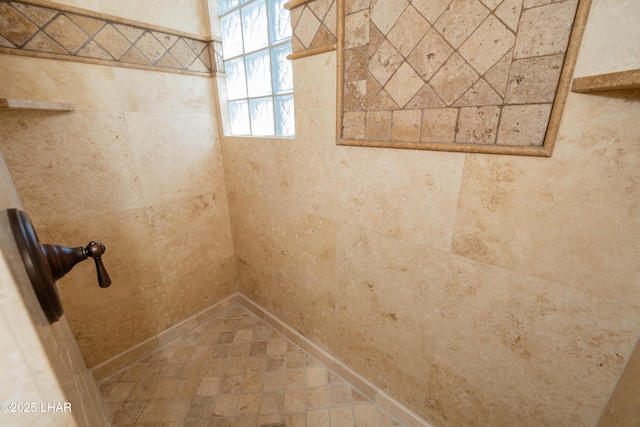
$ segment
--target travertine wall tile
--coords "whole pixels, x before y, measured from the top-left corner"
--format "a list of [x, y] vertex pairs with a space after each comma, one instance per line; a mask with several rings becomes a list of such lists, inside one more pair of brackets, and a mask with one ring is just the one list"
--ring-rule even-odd
[[105, 3], [97, 0], [61, 0], [56, 3], [87, 9], [99, 12], [138, 21], [186, 32], [206, 36], [210, 34], [207, 19], [208, 14], [206, 1], [200, 0], [188, 0], [178, 7], [174, 1], [166, 0], [160, 0], [155, 3], [153, 8], [123, 0], [116, 0]]
[[[492, 113], [490, 123], [480, 126], [470, 123], [470, 113], [459, 115], [454, 146], [447, 136], [446, 140], [423, 139], [424, 145], [411, 144], [412, 138], [396, 137], [385, 131], [367, 130], [363, 139], [342, 123], [338, 137], [339, 145], [354, 145], [517, 154], [550, 155], [556, 128], [547, 135], [546, 128], [553, 121], [548, 114], [537, 114], [529, 118], [529, 127], [535, 127], [536, 131], [503, 133], [499, 145], [496, 138], [496, 127], [505, 105], [529, 105], [533, 111], [540, 104], [553, 104], [577, 10], [578, 0], [534, 4], [520, 0], [461, 0], [417, 1], [395, 0], [371, 2], [348, 4], [343, 13], [345, 37], [341, 41], [339, 68], [341, 91], [339, 121], [345, 121], [344, 114], [353, 111], [377, 112], [373, 116], [380, 117], [380, 111], [421, 110], [440, 108], [497, 106], [497, 118]], [[572, 68], [574, 56], [567, 60], [567, 67]], [[368, 51], [368, 63], [363, 60], [365, 47]], [[366, 87], [354, 83], [362, 81], [367, 78]], [[515, 109], [504, 109], [512, 114]]]
[[[634, 138], [640, 131], [631, 118], [637, 116], [637, 99], [570, 96], [553, 159], [465, 155], [463, 190], [456, 189], [463, 164], [458, 154], [334, 146], [334, 134], [314, 135], [333, 113], [334, 55], [324, 54], [295, 61], [293, 74], [304, 101], [296, 104], [298, 136], [290, 147], [278, 140], [223, 139], [227, 178], [239, 189], [233, 213], [247, 228], [233, 230], [241, 238], [242, 257], [238, 261], [241, 290], [277, 315], [437, 426], [482, 425], [594, 425], [630, 353], [640, 327], [636, 281], [638, 252], [634, 249], [640, 228], [635, 216], [636, 185]], [[336, 281], [306, 290], [298, 283], [293, 291], [274, 278], [298, 274], [294, 264], [278, 272], [269, 224], [273, 215], [291, 211], [296, 218], [306, 215], [336, 221]], [[411, 99], [409, 110], [423, 109], [420, 137], [452, 142], [459, 122], [485, 124], [466, 128], [497, 134], [527, 130], [538, 138], [542, 129], [530, 124], [531, 115], [548, 113], [549, 103], [446, 107], [435, 92], [432, 96], [422, 88], [417, 92], [427, 100], [439, 99], [438, 108], [420, 108]], [[512, 48], [456, 99], [491, 101], [505, 96], [513, 54]], [[362, 119], [398, 111], [378, 78], [368, 73], [366, 103], [379, 109], [349, 113], [354, 133], [362, 133]], [[299, 204], [280, 182], [293, 183], [308, 177], [303, 168], [311, 165], [328, 170], [322, 185], [291, 185], [313, 196], [314, 204]], [[295, 235], [295, 252], [316, 248], [320, 231], [305, 238]], [[386, 41], [372, 25], [368, 55], [373, 56]], [[516, 91], [524, 82], [513, 78], [510, 97], [526, 96], [527, 90]], [[451, 2], [430, 2], [437, 20]], [[455, 217], [453, 242], [448, 236], [451, 217]], [[477, 117], [480, 110], [487, 114], [489, 126]], [[306, 164], [297, 159], [305, 157], [315, 159]], [[505, 2], [491, 5], [497, 12]], [[299, 306], [313, 307], [300, 314]], [[419, 0], [410, 4], [420, 11]], [[324, 100], [326, 108], [316, 108]]]
[[343, 132], [345, 135], [347, 137], [355, 139], [363, 139], [365, 136], [365, 112], [352, 112], [350, 113], [346, 113], [344, 119], [343, 124], [344, 128]]
[[478, 78], [478, 75], [467, 62], [465, 62], [459, 54], [454, 53], [443, 65], [430, 81], [431, 86], [444, 102], [449, 106], [471, 87]]
[[[72, 305], [67, 304], [68, 298], [63, 297], [62, 302], [66, 309], [66, 315], [70, 326], [78, 342], [79, 347], [88, 366], [94, 366], [109, 359], [114, 356], [139, 344], [171, 326], [171, 313], [165, 293], [152, 290], [140, 294], [137, 298], [123, 299], [121, 303], [104, 305], [101, 309], [82, 315], [76, 313]], [[121, 325], [128, 325], [118, 329], [114, 329], [114, 318]], [[83, 339], [78, 339], [79, 334]]]
[[500, 117], [500, 109], [496, 106], [488, 106], [486, 107], [474, 107], [460, 108], [458, 120], [458, 131], [456, 135], [456, 142], [463, 143], [477, 143], [492, 144], [496, 138], [498, 122]]
[[563, 59], [562, 55], [551, 56], [517, 60], [512, 63], [505, 99], [506, 104], [550, 103], [554, 100], [557, 83], [558, 78], [561, 72]]
[[345, 19], [346, 21], [345, 28], [347, 28], [345, 35], [345, 48], [349, 48], [363, 46], [368, 43], [369, 35], [369, 28], [368, 13], [364, 11], [348, 15]]
[[544, 138], [546, 130], [544, 123], [548, 121], [548, 118], [551, 112], [551, 104], [539, 104], [537, 105], [529, 105], [507, 106], [503, 108], [502, 115], [498, 131], [497, 144], [527, 145], [540, 145]]
[[367, 139], [386, 140], [390, 138], [391, 134], [391, 124], [392, 116], [390, 111], [375, 111], [366, 113], [366, 128], [365, 135]]
[[632, 354], [606, 407], [598, 424], [598, 427], [631, 426], [640, 423], [640, 345], [636, 344], [635, 349]]
[[169, 281], [209, 265], [216, 265], [226, 260], [232, 251], [230, 228], [218, 227], [217, 224], [223, 223], [228, 216], [227, 206], [225, 194], [215, 193], [191, 198], [183, 199], [147, 207], [151, 232], [156, 250], [163, 281]]
[[[457, 213], [453, 250], [460, 255], [525, 273], [639, 306], [640, 294], [637, 289], [637, 252], [634, 232], [640, 225], [635, 214], [637, 197], [636, 178], [637, 151], [635, 147], [640, 130], [636, 122], [629, 122], [627, 115], [640, 114], [638, 102], [624, 99], [569, 95], [565, 114], [566, 119], [560, 133], [564, 145], [557, 147], [554, 162], [473, 156], [467, 158], [460, 202]], [[619, 114], [623, 107], [625, 114]]]
[[[158, 291], [162, 284], [156, 251], [154, 247], [148, 217], [144, 209], [136, 209], [106, 215], [94, 218], [72, 221], [65, 219], [45, 219], [38, 224], [38, 235], [42, 242], [59, 244], [70, 247], [85, 245], [92, 240], [98, 239], [106, 245], [104, 263], [115, 286], [104, 289], [97, 287], [95, 265], [90, 262], [84, 262], [74, 267], [72, 274], [68, 274], [58, 282], [58, 288], [65, 302], [64, 309], [70, 309], [79, 316], [84, 316], [101, 309], [108, 305], [118, 305], [125, 299], [135, 299], [139, 294], [149, 291]], [[118, 319], [114, 319], [112, 325], [127, 326]], [[83, 340], [85, 336], [80, 336], [79, 341]]]
[[421, 136], [421, 141], [428, 142], [453, 142], [455, 137], [456, 125], [458, 117], [458, 109], [425, 109], [423, 113]]
[[[20, 99], [47, 100], [74, 104], [76, 111], [103, 111], [119, 112], [122, 108], [121, 100], [118, 94], [118, 84], [114, 75], [114, 69], [107, 67], [87, 67], [80, 63], [33, 58], [14, 55], [2, 55], [0, 63], [0, 72], [11, 84], [2, 85], [2, 97]], [[26, 79], [24, 75], [38, 75], [37, 83], [30, 79]]]
[[523, 0], [504, 0], [500, 5], [495, 11], [495, 15], [505, 23], [509, 28], [515, 32], [518, 30], [519, 22], [521, 15]]
[[486, 18], [489, 12], [479, 0], [454, 0], [447, 8], [434, 25], [440, 34], [450, 43], [453, 48], [457, 49]]
[[[487, 71], [514, 46], [516, 39], [513, 33], [507, 28], [495, 17], [489, 16], [478, 28], [464, 43], [458, 51], [478, 73], [482, 75]], [[488, 49], [487, 45], [491, 46]]]
[[124, 68], [112, 68], [115, 79], [115, 93], [121, 102], [121, 108], [126, 112], [160, 112], [167, 113], [174, 112], [178, 113], [199, 112], [214, 113], [216, 104], [212, 80], [208, 79], [194, 79], [190, 77], [177, 74], [135, 70]]
[[[588, 19], [589, 24], [585, 32], [581, 49], [577, 60], [575, 76], [580, 77], [636, 69], [640, 68], [640, 44], [636, 43], [640, 36], [640, 28], [637, 24], [637, 18], [640, 14], [640, 3], [634, 0], [594, 0]], [[610, 34], [619, 34], [620, 38], [612, 44]]]
[[392, 113], [393, 115], [392, 140], [403, 141], [416, 141], [420, 140], [420, 136], [421, 126], [420, 126], [422, 111], [420, 110], [397, 110]]
[[434, 29], [430, 29], [425, 35], [412, 52], [407, 57], [408, 63], [413, 66], [424, 80], [429, 80], [454, 51], [439, 34]]
[[515, 59], [522, 58], [556, 54], [565, 52], [567, 47], [574, 16], [578, 1], [565, 1], [523, 11], [520, 21], [514, 55]]
[[[388, 39], [398, 50], [405, 57], [410, 53], [425, 33], [430, 27], [429, 23], [425, 20], [415, 8], [408, 6], [400, 16], [392, 29], [387, 35]], [[413, 31], [407, 31], [407, 28], [411, 28]]]
[[[0, 322], [1, 326], [0, 353], [1, 360], [0, 375], [4, 384], [12, 384], [0, 390], [0, 399], [11, 404], [32, 402], [37, 407], [31, 411], [22, 411], [10, 412], [10, 407], [2, 416], [3, 421], [22, 425], [29, 424], [53, 425], [57, 423], [72, 426], [88, 425], [90, 420], [97, 426], [108, 426], [108, 420], [98, 391], [82, 359], [64, 316], [54, 325], [47, 324], [20, 258], [19, 252], [11, 232], [7, 231], [0, 236]], [[23, 209], [1, 155], [0, 158], [0, 209]], [[71, 404], [72, 411], [54, 413], [40, 410], [40, 405], [49, 402], [66, 402]], [[8, 218], [3, 210], [0, 225], [3, 230], [9, 230]]]
[[[131, 141], [131, 151], [135, 164], [143, 197], [146, 204], [154, 204], [206, 194], [211, 194], [221, 190], [220, 185], [223, 179], [223, 169], [220, 149], [216, 142], [218, 138], [216, 124], [211, 121], [208, 113], [137, 113], [125, 113], [127, 128]], [[166, 172], [174, 168], [176, 163], [184, 167], [184, 172], [178, 175]], [[159, 127], [154, 126], [160, 122], [167, 123], [167, 126]]]
[[305, 48], [309, 47], [315, 36], [317, 31], [321, 24], [321, 22], [313, 13], [310, 9], [306, 8], [305, 7], [296, 26], [296, 36], [302, 43]]
[[[356, 227], [341, 224], [337, 231], [337, 251], [336, 304], [332, 311], [337, 330], [330, 335], [324, 332], [331, 353], [339, 352], [341, 359], [358, 372], [371, 379], [385, 390], [410, 405], [420, 406], [424, 388], [430, 377], [430, 364], [436, 347], [438, 326], [439, 292], [429, 279], [433, 273], [423, 263], [433, 256], [427, 248]], [[398, 288], [397, 282], [425, 284], [420, 289]], [[400, 382], [390, 381], [391, 376], [403, 378]], [[412, 330], [420, 330], [419, 336], [413, 335]], [[350, 342], [349, 346], [340, 348], [343, 342]], [[378, 256], [386, 253], [383, 263]], [[399, 372], [400, 365], [407, 368]], [[371, 335], [370, 330], [377, 331]]]
[[137, 176], [130, 151], [124, 115], [114, 113], [87, 113], [77, 112], [66, 115], [42, 112], [11, 112], [0, 115], [2, 134], [0, 145], [26, 210], [36, 222], [48, 219], [64, 219], [72, 221], [141, 207], [143, 203]]
[[371, 20], [384, 35], [387, 35], [394, 25], [396, 21], [401, 15], [408, 4], [408, 0], [390, 0], [388, 1], [377, 1], [371, 8], [370, 15], [371, 13]]
[[[3, 113], [4, 129], [11, 131], [2, 150], [8, 154], [15, 149], [16, 158], [9, 166], [21, 190], [26, 209], [42, 228], [48, 242], [76, 246], [94, 239], [103, 241], [107, 248], [104, 262], [113, 279], [113, 285], [106, 290], [96, 287], [94, 267], [88, 263], [78, 266], [60, 285], [66, 313], [87, 364], [91, 366], [101, 363], [155, 335], [170, 326], [237, 291], [235, 266], [217, 124], [214, 118], [217, 112], [212, 81], [207, 78], [4, 55], [1, 70], [14, 82], [1, 95], [21, 99], [51, 100], [74, 103], [77, 112], [69, 114], [33, 113]], [[119, 24], [100, 28], [95, 22], [74, 19], [74, 26], [105, 38], [115, 30], [130, 42], [151, 33], [129, 31]], [[177, 58], [187, 61], [190, 57], [178, 38], [156, 32], [154, 38], [159, 55], [169, 44]], [[206, 44], [186, 40], [187, 47], [195, 53], [209, 56]], [[92, 182], [86, 178], [91, 172], [95, 178]], [[143, 56], [153, 51], [136, 52]], [[48, 191], [46, 198], [37, 192]]]
[[[433, 411], [435, 425], [510, 425], [514, 423], [530, 426], [567, 425], [581, 426], [592, 424], [601, 411], [601, 406], [624, 363], [619, 354], [628, 354], [636, 333], [640, 313], [637, 309], [609, 299], [594, 296], [523, 275], [453, 257], [456, 273], [455, 279], [446, 281], [441, 311], [442, 320], [434, 365], [443, 376], [436, 376], [432, 399], [428, 405]], [[580, 390], [580, 399], [574, 399], [574, 390]], [[589, 342], [593, 345], [583, 346], [579, 342]], [[470, 359], [469, 354], [482, 355]]]

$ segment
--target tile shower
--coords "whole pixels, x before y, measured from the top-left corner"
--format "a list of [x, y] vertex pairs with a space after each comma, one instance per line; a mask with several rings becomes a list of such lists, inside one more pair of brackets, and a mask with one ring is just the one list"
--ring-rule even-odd
[[250, 426], [283, 423], [287, 426], [323, 425], [342, 426], [362, 425], [387, 427], [401, 425], [397, 420], [328, 369], [322, 363], [293, 343], [241, 306], [235, 306], [181, 336], [169, 344], [102, 380], [98, 384], [110, 408], [114, 425], [141, 425], [161, 423], [194, 426]]
[[[381, 425], [405, 424], [353, 391], [329, 364], [325, 369], [306, 354], [303, 369], [297, 344], [288, 343], [280, 369], [262, 371], [262, 403], [255, 403], [258, 386], [250, 380], [249, 361], [235, 384], [217, 371], [191, 373], [201, 356], [211, 360], [229, 349], [224, 365], [240, 370], [235, 360], [265, 350], [258, 358], [281, 355], [283, 338], [271, 330], [269, 340], [259, 340], [266, 326], [251, 314], [230, 307], [168, 343], [157, 334], [240, 292], [383, 391], [434, 426], [483, 425], [595, 425], [634, 346], [640, 326], [640, 295], [636, 281], [640, 226], [637, 221], [639, 107], [634, 93], [610, 97], [569, 94], [553, 158], [543, 159], [335, 146], [336, 55], [331, 52], [294, 61], [297, 130], [295, 139], [225, 138], [219, 124], [215, 82], [212, 78], [1, 54], [2, 97], [74, 103], [75, 113], [1, 112], [0, 147], [26, 210], [37, 223], [41, 239], [67, 245], [99, 234], [110, 246], [104, 260], [115, 283], [106, 293], [84, 284], [95, 274], [88, 268], [58, 283], [66, 314], [87, 364], [98, 372], [125, 351], [133, 358], [100, 377], [100, 385], [117, 421], [130, 422], [133, 413], [197, 426], [199, 409], [221, 413], [225, 423], [285, 421], [286, 425], [322, 425], [337, 419]], [[65, 4], [208, 37], [203, 2], [194, 0], [178, 6], [164, 1], [151, 11], [119, 2], [105, 4], [68, 0]], [[575, 75], [603, 59], [588, 28]], [[174, 386], [173, 402], [157, 412], [144, 407], [154, 401], [150, 383], [157, 381], [156, 398]], [[305, 390], [305, 418], [298, 409], [284, 410], [292, 390]], [[96, 165], [94, 182], [72, 187], [67, 177], [82, 179], [88, 164]], [[282, 420], [273, 418], [270, 404], [282, 406]], [[292, 387], [305, 371], [305, 388]], [[331, 400], [339, 388], [344, 401]], [[368, 1], [345, 1], [349, 8]], [[608, 1], [594, 0], [596, 10]], [[630, 44], [612, 37], [612, 43]]]

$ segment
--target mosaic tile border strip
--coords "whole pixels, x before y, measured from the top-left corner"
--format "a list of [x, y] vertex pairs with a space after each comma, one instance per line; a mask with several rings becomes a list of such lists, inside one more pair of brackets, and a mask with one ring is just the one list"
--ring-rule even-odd
[[191, 35], [75, 8], [45, 2], [0, 0], [0, 53], [6, 53], [141, 69], [206, 76], [224, 72], [222, 58], [222, 46], [219, 40], [205, 40]]
[[318, 54], [334, 50], [337, 48], [337, 16], [338, 0], [294, 0], [284, 4], [285, 9], [290, 10], [292, 31], [292, 54], [288, 55], [286, 59], [295, 59]]
[[[590, 6], [592, 0], [578, 0], [565, 51], [558, 53], [557, 46], [547, 52], [524, 52], [520, 57], [514, 54], [514, 50], [524, 51], [515, 36], [528, 25], [540, 27], [533, 12], [548, 11], [555, 7], [570, 6], [571, 1], [531, 0], [442, 0], [433, 2], [397, 0], [384, 3], [380, 0], [338, 0], [338, 43], [337, 144], [359, 146], [550, 157], [553, 150]], [[528, 94], [538, 84], [545, 86], [544, 100], [504, 102], [507, 85], [518, 86], [516, 67], [538, 62], [543, 63], [538, 69], [557, 76], [553, 88], [543, 80], [519, 91]], [[501, 61], [505, 61], [503, 76], [504, 89], [501, 96], [487, 82], [490, 73]], [[496, 33], [504, 33], [504, 38], [495, 37], [495, 41], [511, 49], [506, 54], [482, 47], [484, 41]], [[473, 19], [475, 13], [475, 22], [470, 23], [470, 30], [460, 30], [464, 23], [460, 19]], [[464, 91], [451, 86], [458, 76], [464, 83]], [[532, 22], [520, 23], [526, 5]], [[395, 23], [401, 21], [415, 30], [416, 36]], [[425, 67], [420, 74], [414, 70], [418, 61]], [[435, 91], [431, 82], [439, 77], [439, 86]], [[537, 71], [528, 75], [531, 82], [536, 81]], [[487, 55], [496, 53], [488, 63]]]

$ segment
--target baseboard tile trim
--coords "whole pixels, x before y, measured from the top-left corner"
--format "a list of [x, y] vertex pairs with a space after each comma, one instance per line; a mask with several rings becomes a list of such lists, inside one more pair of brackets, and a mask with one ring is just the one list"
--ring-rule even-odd
[[368, 380], [350, 368], [345, 364], [309, 339], [292, 328], [270, 312], [243, 294], [239, 294], [238, 302], [257, 316], [304, 350], [315, 357], [336, 374], [342, 378], [364, 395], [373, 401], [408, 427], [433, 427], [432, 425], [399, 402], [378, 388]]
[[133, 347], [90, 369], [96, 382], [103, 379], [141, 358], [181, 336], [186, 332], [211, 319], [211, 318], [232, 306], [240, 303], [240, 294], [236, 293], [201, 311], [177, 324], [172, 326], [153, 337]]
[[306, 352], [310, 354], [347, 382], [365, 396], [373, 401], [408, 427], [434, 427], [402, 404], [378, 388], [372, 383], [315, 343], [292, 328], [270, 312], [246, 296], [240, 293], [236, 293], [141, 343], [90, 369], [96, 382], [103, 379], [141, 358], [176, 339], [234, 305], [241, 305], [268, 324]]

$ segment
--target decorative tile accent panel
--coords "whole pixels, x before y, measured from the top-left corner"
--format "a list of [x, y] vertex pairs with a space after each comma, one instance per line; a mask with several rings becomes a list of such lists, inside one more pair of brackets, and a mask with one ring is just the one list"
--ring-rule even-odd
[[0, 1], [0, 52], [86, 62], [173, 72], [208, 75], [222, 71], [221, 43], [189, 37], [182, 34], [158, 30], [143, 26], [106, 18], [99, 14], [73, 12], [24, 2], [8, 1]]
[[285, 8], [290, 9], [291, 17], [291, 23], [293, 32], [292, 39], [292, 50], [291, 59], [307, 56], [332, 50], [334, 50], [337, 40], [337, 16], [338, 0], [312, 0], [307, 2], [299, 1], [292, 1], [285, 4]]
[[551, 154], [590, 0], [346, 0], [338, 10], [344, 36], [338, 43], [338, 105], [338, 144], [547, 156]]

